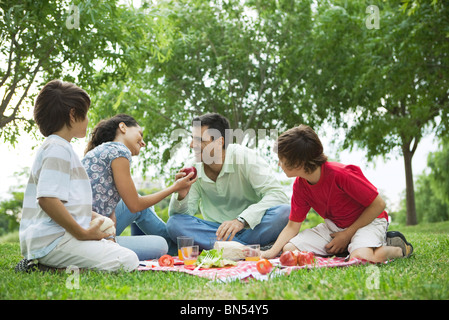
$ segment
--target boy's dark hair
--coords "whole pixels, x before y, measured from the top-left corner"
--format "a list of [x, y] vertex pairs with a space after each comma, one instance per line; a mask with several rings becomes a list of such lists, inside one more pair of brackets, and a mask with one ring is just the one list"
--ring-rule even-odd
[[206, 126], [210, 129], [215, 129], [219, 131], [224, 140], [224, 143], [223, 148], [226, 149], [229, 143], [229, 142], [226, 136], [226, 130], [230, 130], [230, 124], [227, 118], [217, 113], [209, 113], [194, 118], [191, 123], [199, 121], [201, 122], [201, 126]]
[[119, 114], [108, 119], [102, 120], [97, 124], [94, 128], [87, 146], [85, 150], [85, 154], [89, 151], [100, 145], [105, 142], [109, 142], [114, 140], [116, 136], [119, 125], [122, 121], [128, 127], [134, 127], [139, 126], [137, 122], [132, 116], [125, 114]]
[[278, 157], [283, 158], [284, 164], [287, 168], [295, 168], [302, 167], [306, 173], [312, 173], [315, 169], [323, 164], [327, 161], [327, 157], [323, 152], [323, 146], [317, 134], [313, 130], [313, 129], [306, 125], [301, 125], [288, 130], [278, 137], [275, 146], [275, 150], [277, 149]]
[[84, 120], [91, 103], [90, 97], [85, 91], [74, 84], [68, 82], [64, 82], [60, 80], [52, 80], [43, 87], [36, 99], [34, 107], [34, 119], [41, 133], [46, 137], [62, 129], [64, 125], [71, 127], [70, 122], [70, 113], [73, 112], [74, 120]]

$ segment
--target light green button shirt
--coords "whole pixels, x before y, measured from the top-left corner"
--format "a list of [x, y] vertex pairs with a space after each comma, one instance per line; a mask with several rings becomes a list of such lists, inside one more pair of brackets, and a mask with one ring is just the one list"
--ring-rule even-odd
[[174, 193], [171, 198], [169, 209], [169, 214], [187, 214], [194, 215], [200, 209], [205, 220], [221, 223], [240, 217], [244, 219], [252, 229], [258, 225], [267, 209], [282, 204], [289, 204], [290, 202], [279, 181], [274, 177], [274, 173], [269, 167], [268, 163], [252, 149], [236, 144], [229, 144], [226, 150], [225, 160], [222, 169], [215, 182], [208, 178], [204, 171], [203, 162], [195, 165], [198, 172], [198, 179], [192, 186], [187, 196], [181, 201], [177, 200], [178, 194]]

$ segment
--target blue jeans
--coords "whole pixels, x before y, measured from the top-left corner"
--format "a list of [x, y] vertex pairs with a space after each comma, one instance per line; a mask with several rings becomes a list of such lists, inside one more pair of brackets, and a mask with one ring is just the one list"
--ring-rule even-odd
[[167, 253], [173, 255], [177, 255], [177, 246], [171, 239], [168, 234], [165, 222], [159, 218], [152, 208], [148, 208], [136, 213], [132, 213], [127, 207], [123, 201], [121, 200], [116, 207], [115, 212], [117, 222], [116, 229], [116, 234], [120, 235], [126, 227], [134, 222], [145, 235], [133, 236], [127, 236], [117, 237], [117, 242], [124, 247], [133, 250], [138, 256], [140, 260], [145, 260], [157, 258]]
[[[178, 236], [189, 236], [193, 238], [196, 245], [199, 245], [200, 250], [204, 249], [208, 250], [212, 248], [216, 238], [216, 232], [221, 223], [208, 221], [186, 214], [173, 214], [167, 222], [167, 227], [168, 233], [174, 242]], [[234, 236], [233, 240], [245, 244], [259, 244], [263, 246], [275, 241], [280, 233], [286, 225], [289, 219], [290, 205], [278, 205], [267, 210], [260, 223], [253, 229], [243, 229]]]

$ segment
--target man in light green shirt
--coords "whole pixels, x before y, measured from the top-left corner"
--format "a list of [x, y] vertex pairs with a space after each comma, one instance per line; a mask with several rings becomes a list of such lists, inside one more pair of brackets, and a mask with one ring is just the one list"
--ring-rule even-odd
[[[289, 199], [284, 192], [280, 183], [274, 176], [274, 172], [269, 168], [268, 163], [253, 150], [237, 144], [227, 144], [227, 135], [230, 131], [229, 122], [223, 116], [216, 114], [206, 114], [193, 120], [193, 134], [191, 146], [198, 162], [195, 166], [198, 172], [198, 179], [190, 188], [182, 190], [172, 195], [169, 210], [170, 218], [167, 223], [167, 230], [171, 238], [175, 241], [178, 236], [191, 236], [202, 249], [211, 249], [215, 240], [233, 240], [246, 244], [259, 244], [263, 246], [273, 242], [286, 225], [290, 211]], [[200, 219], [192, 215], [197, 213], [199, 208], [204, 218]], [[176, 179], [183, 177], [186, 173], [178, 172]]]

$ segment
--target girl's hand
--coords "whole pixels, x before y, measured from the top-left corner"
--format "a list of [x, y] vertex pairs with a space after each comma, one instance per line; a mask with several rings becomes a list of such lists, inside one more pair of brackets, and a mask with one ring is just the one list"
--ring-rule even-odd
[[198, 176], [193, 179], [190, 178], [195, 174], [192, 172], [188, 174], [187, 176], [185, 172], [179, 171], [175, 176], [175, 182], [173, 186], [176, 193], [177, 191], [178, 193], [178, 200], [180, 200], [184, 199], [187, 195], [189, 191], [192, 184], [196, 182], [198, 178]]

